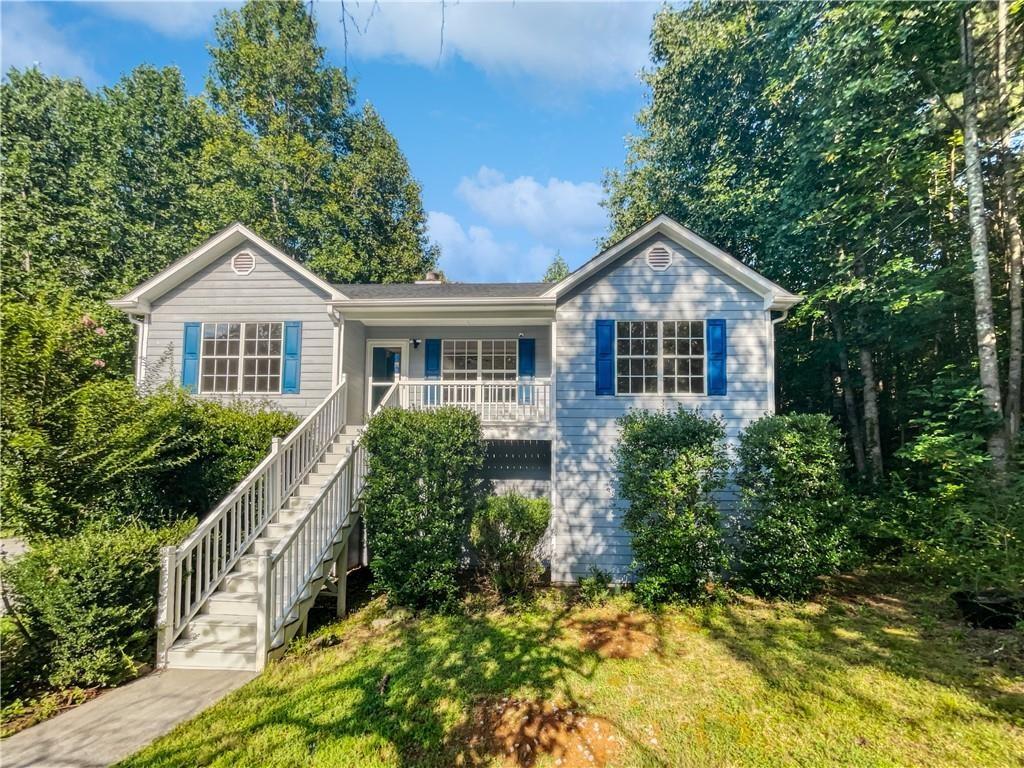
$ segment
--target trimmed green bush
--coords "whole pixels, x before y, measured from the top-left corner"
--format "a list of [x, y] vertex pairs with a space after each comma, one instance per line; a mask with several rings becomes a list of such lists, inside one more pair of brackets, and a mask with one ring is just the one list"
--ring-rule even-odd
[[12, 603], [15, 619], [27, 633], [32, 655], [24, 657], [27, 663], [38, 664], [38, 670], [18, 670], [14, 675], [25, 682], [37, 677], [56, 687], [115, 685], [136, 675], [139, 664], [150, 660], [154, 642], [160, 547], [180, 541], [191, 526], [184, 524], [157, 530], [136, 523], [119, 529], [92, 527], [72, 537], [36, 542], [29, 551], [3, 567], [2, 577]]
[[805, 597], [813, 591], [819, 577], [836, 571], [850, 551], [845, 520], [851, 508], [843, 476], [845, 455], [839, 430], [826, 415], [816, 414], [764, 416], [742, 432], [738, 454], [739, 466], [736, 479], [741, 491], [741, 514], [737, 532], [739, 581], [759, 595], [792, 599]]
[[470, 530], [470, 541], [478, 557], [481, 569], [497, 592], [504, 597], [523, 595], [537, 582], [543, 570], [534, 553], [550, 521], [550, 502], [547, 498], [529, 499], [513, 491], [502, 495], [488, 497], [474, 514]]
[[698, 412], [680, 408], [673, 412], [631, 411], [618, 420], [621, 430], [621, 441], [617, 449], [617, 467], [620, 479], [619, 493], [629, 504], [624, 516], [624, 527], [630, 532], [637, 574], [636, 594], [643, 603], [652, 604], [679, 599], [695, 601], [707, 599], [725, 562], [719, 516], [711, 495], [724, 487], [729, 464], [724, 444], [725, 430], [721, 419], [705, 417]]
[[466, 409], [444, 408], [431, 411], [409, 411], [388, 408], [371, 418], [363, 437], [369, 456], [368, 473], [363, 496], [363, 509], [369, 543], [375, 589], [386, 594], [390, 603], [415, 608], [449, 606], [458, 594], [457, 576], [463, 564], [463, 547], [468, 535], [471, 514], [478, 505], [484, 452], [479, 417]]
[[585, 605], [598, 605], [608, 600], [611, 596], [611, 590], [612, 578], [610, 574], [592, 565], [589, 569], [588, 576], [578, 578], [578, 600]]

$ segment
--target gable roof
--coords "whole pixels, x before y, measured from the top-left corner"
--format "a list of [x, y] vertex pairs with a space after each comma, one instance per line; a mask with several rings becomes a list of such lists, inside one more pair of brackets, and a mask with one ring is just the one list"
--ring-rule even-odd
[[320, 278], [299, 262], [269, 243], [242, 224], [236, 222], [213, 236], [187, 255], [176, 261], [156, 275], [138, 286], [123, 297], [108, 302], [111, 306], [127, 311], [148, 312], [151, 302], [239, 246], [248, 243], [255, 245], [271, 259], [322, 289], [332, 299], [343, 298], [338, 289]]
[[333, 285], [348, 299], [360, 301], [375, 300], [410, 299], [415, 300], [438, 299], [537, 298], [544, 294], [553, 284], [544, 282], [522, 283], [457, 283], [444, 283], [338, 284]]
[[559, 298], [618, 259], [626, 255], [630, 250], [650, 237], [660, 234], [678, 244], [765, 299], [765, 309], [786, 310], [798, 303], [804, 297], [791, 293], [666, 215], [662, 214], [607, 248], [561, 281], [555, 284], [541, 295], [546, 298]]

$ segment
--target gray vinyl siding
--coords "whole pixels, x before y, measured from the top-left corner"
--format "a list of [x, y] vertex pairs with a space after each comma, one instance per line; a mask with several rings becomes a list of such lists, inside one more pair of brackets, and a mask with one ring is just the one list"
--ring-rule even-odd
[[[555, 483], [553, 581], [562, 583], [573, 582], [595, 565], [622, 580], [630, 579], [631, 553], [628, 534], [620, 527], [624, 504], [617, 494], [613, 454], [620, 435], [615, 420], [631, 408], [673, 409], [679, 404], [723, 417], [730, 442], [734, 442], [742, 429], [770, 409], [769, 387], [773, 385], [767, 318], [763, 299], [695, 255], [664, 239], [653, 237], [560, 302], [556, 312], [556, 429], [553, 443]], [[727, 396], [685, 395], [595, 395], [595, 321], [599, 319], [624, 320], [703, 320], [722, 317], [727, 322]], [[675, 252], [672, 266], [661, 273], [648, 268], [643, 252], [658, 239]], [[720, 502], [727, 513], [733, 495], [725, 491]]]
[[345, 320], [343, 334], [342, 370], [347, 382], [347, 423], [352, 424], [363, 424], [366, 400], [365, 385], [365, 372], [366, 328], [360, 321]]
[[[246, 245], [224, 256], [180, 284], [153, 302], [146, 348], [146, 385], [168, 382], [180, 383], [184, 324], [188, 322], [263, 321], [302, 321], [299, 393], [282, 395], [225, 395], [203, 394], [198, 396], [228, 400], [239, 398], [269, 404], [301, 416], [306, 414], [322, 401], [331, 390], [333, 327], [326, 304], [327, 294], [312, 283], [268, 257], [254, 246]], [[244, 248], [256, 254], [256, 268], [248, 275], [236, 275], [230, 265], [231, 255]]]

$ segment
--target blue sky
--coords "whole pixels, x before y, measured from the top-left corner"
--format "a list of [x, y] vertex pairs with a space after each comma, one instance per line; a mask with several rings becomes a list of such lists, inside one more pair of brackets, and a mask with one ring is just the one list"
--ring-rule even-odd
[[[607, 232], [607, 217], [599, 205], [603, 172], [622, 165], [635, 114], [646, 95], [637, 73], [647, 64], [649, 27], [656, 3], [464, 2], [445, 6], [444, 49], [441, 45], [441, 5], [430, 2], [375, 3], [347, 1], [347, 23], [342, 26], [340, 2], [315, 2], [320, 38], [333, 64], [345, 64], [357, 85], [357, 103], [372, 102], [396, 137], [422, 187], [431, 238], [442, 247], [441, 265], [451, 280], [536, 280], [558, 250], [574, 267], [594, 254], [596, 240]], [[2, 68], [37, 65], [48, 73], [80, 77], [92, 87], [111, 83], [140, 63], [179, 66], [194, 93], [203, 90], [214, 17], [222, 2], [38, 3], [2, 2]], [[344, 43], [345, 26], [348, 32], [347, 58]]]

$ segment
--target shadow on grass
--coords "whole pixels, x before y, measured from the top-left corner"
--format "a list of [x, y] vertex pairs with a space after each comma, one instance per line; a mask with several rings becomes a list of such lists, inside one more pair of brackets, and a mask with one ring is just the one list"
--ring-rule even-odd
[[[518, 616], [489, 613], [435, 615], [401, 621], [380, 631], [358, 624], [345, 628], [340, 645], [318, 654], [299, 654], [284, 661], [189, 725], [125, 763], [131, 766], [210, 765], [289, 765], [326, 764], [331, 754], [344, 755], [345, 764], [384, 763], [423, 766], [473, 765], [480, 759], [460, 738], [460, 727], [479, 704], [515, 693], [539, 701], [558, 701], [581, 710], [566, 676], [590, 677], [600, 659], [572, 644], [560, 641], [567, 609], [530, 611]], [[358, 757], [358, 750], [368, 750], [365, 762]]]
[[876, 693], [852, 672], [860, 669], [870, 674], [873, 669], [966, 692], [989, 711], [989, 717], [1024, 726], [1024, 695], [1016, 685], [1009, 691], [997, 678], [1020, 679], [1024, 672], [1024, 643], [1019, 633], [970, 630], [957, 620], [951, 605], [896, 578], [871, 577], [838, 579], [816, 604], [786, 606], [755, 602], [725, 606], [704, 614], [701, 622], [710, 635], [760, 676], [771, 688], [788, 694], [794, 708], [812, 715], [822, 701], [841, 703], [849, 699], [878, 711], [893, 715], [893, 703], [882, 690]]

